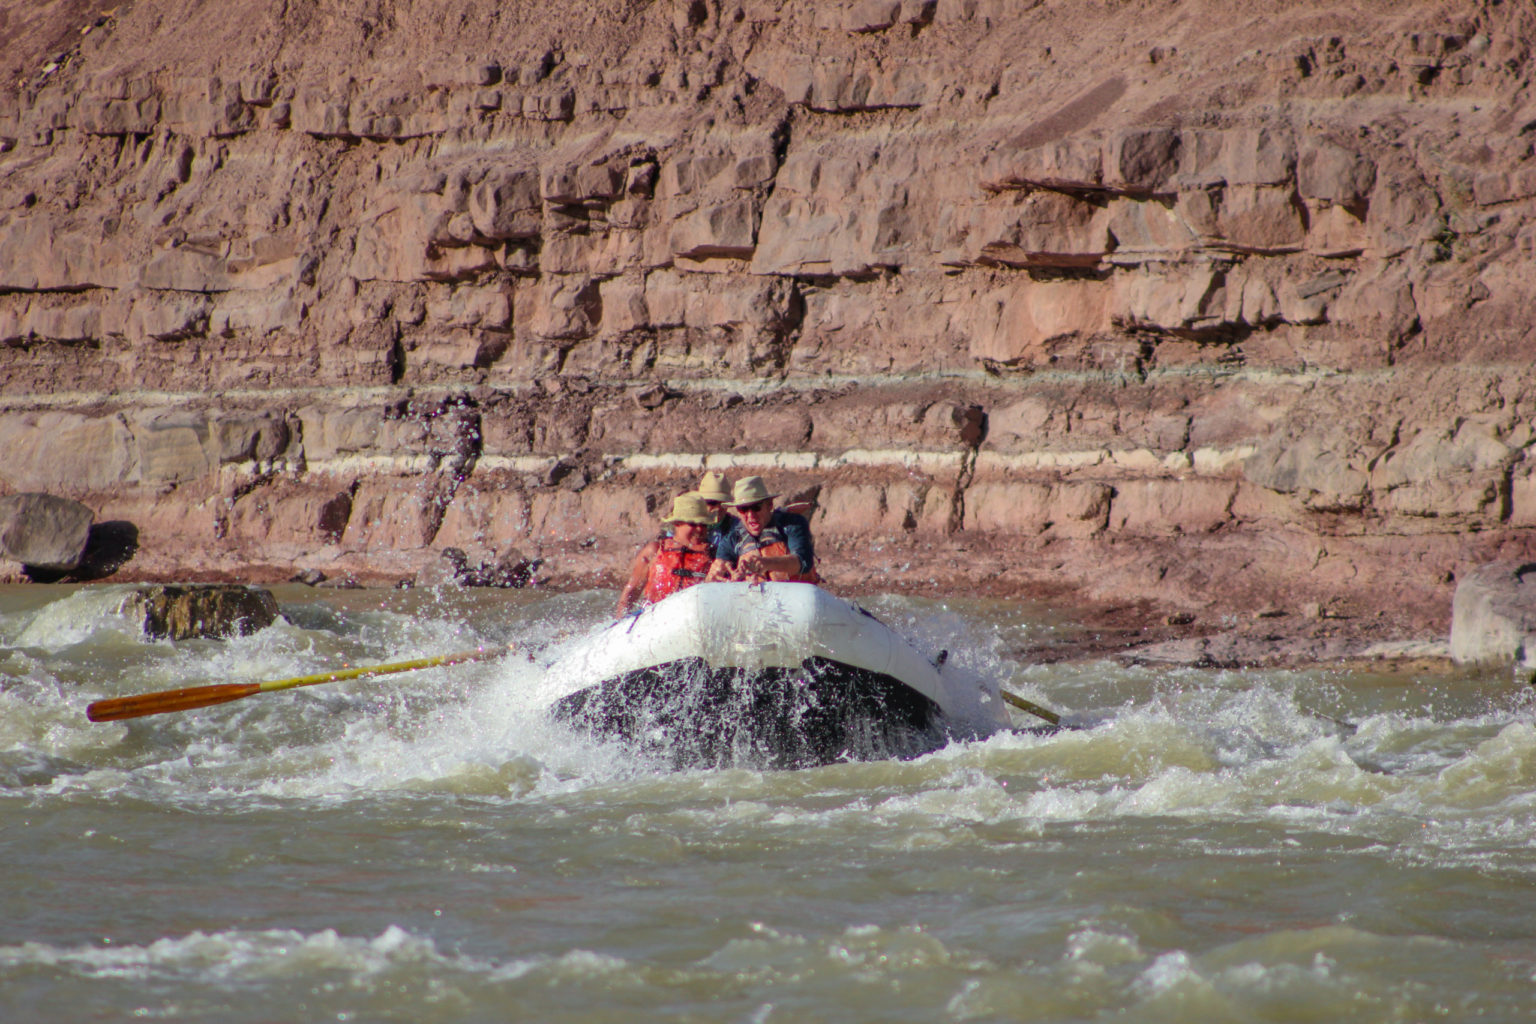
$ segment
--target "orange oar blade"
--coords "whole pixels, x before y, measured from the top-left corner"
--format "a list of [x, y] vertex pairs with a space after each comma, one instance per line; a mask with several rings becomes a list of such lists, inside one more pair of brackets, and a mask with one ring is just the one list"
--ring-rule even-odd
[[191, 687], [131, 696], [99, 700], [88, 705], [86, 712], [89, 721], [99, 722], [133, 718], [205, 707], [237, 700], [261, 691], [262, 683], [232, 683]]

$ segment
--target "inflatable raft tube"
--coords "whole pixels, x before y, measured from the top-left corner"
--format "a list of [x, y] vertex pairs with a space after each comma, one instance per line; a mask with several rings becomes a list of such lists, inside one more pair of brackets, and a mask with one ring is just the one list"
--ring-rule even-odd
[[799, 767], [840, 761], [918, 756], [955, 739], [985, 736], [1010, 724], [995, 683], [948, 661], [942, 654], [931, 659], [869, 612], [814, 585], [801, 583], [709, 583], [691, 587], [601, 628], [567, 648], [548, 666], [538, 701], [559, 719], [599, 736], [632, 742], [681, 766]]

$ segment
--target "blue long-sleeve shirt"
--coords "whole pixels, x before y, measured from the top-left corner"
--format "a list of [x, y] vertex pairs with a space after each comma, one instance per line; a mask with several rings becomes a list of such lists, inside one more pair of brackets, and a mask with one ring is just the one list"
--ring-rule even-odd
[[[803, 516], [775, 508], [764, 529], [777, 528], [782, 534], [789, 552], [800, 560], [802, 572], [809, 571], [815, 564], [814, 545], [808, 520]], [[734, 563], [740, 558], [742, 544], [748, 535], [745, 524], [737, 518], [732, 529], [716, 540], [714, 553], [715, 557]]]

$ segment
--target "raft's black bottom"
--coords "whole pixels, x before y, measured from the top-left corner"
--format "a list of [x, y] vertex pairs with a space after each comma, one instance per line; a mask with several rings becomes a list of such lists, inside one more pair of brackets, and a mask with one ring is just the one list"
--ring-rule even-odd
[[800, 668], [713, 669], [695, 657], [629, 673], [562, 698], [555, 706], [556, 716], [601, 737], [624, 739], [681, 767], [746, 766], [780, 768], [806, 767], [843, 761], [914, 757], [941, 747], [946, 740], [938, 705], [893, 677], [819, 658], [807, 659]]

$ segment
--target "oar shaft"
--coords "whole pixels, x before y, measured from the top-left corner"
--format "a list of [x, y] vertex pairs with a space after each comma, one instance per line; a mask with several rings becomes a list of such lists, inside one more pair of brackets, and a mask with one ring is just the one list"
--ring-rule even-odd
[[257, 683], [233, 683], [188, 687], [96, 701], [87, 706], [87, 718], [93, 722], [109, 721], [195, 709], [232, 701], [256, 694], [344, 680], [398, 673], [497, 657], [506, 654], [510, 647], [493, 647], [384, 665], [349, 668], [321, 674]]
[[1061, 726], [1061, 719], [1060, 715], [1042, 706], [1008, 691], [999, 689], [1000, 694], [1003, 700], [1013, 706], [1036, 716], [1055, 726]]
[[506, 653], [507, 648], [493, 648], [493, 649], [438, 656], [378, 666], [362, 666], [295, 678], [258, 683], [261, 693], [344, 680], [418, 670], [499, 656]]

